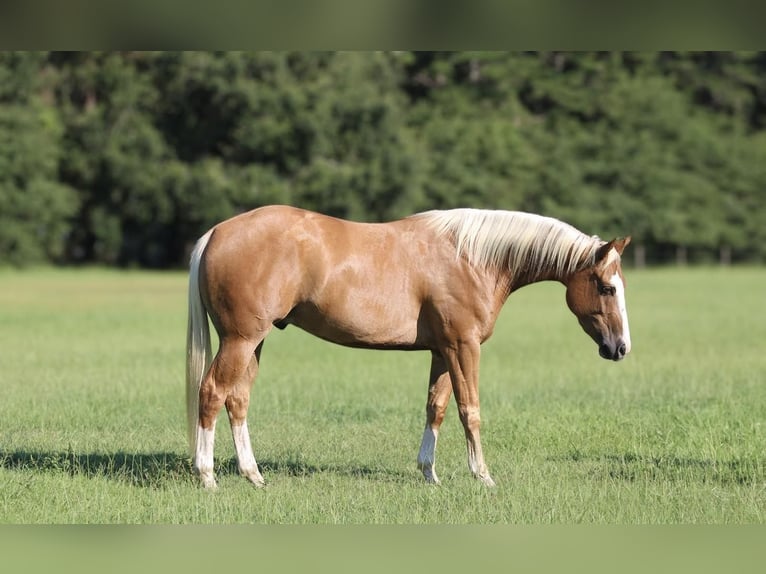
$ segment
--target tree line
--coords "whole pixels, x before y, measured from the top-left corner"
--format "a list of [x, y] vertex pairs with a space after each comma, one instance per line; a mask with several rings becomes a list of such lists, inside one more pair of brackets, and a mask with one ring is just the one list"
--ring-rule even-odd
[[392, 220], [421, 210], [462, 206], [530, 211], [561, 218], [588, 233], [607, 237], [631, 234], [633, 261], [638, 265], [667, 262], [764, 262], [766, 254], [766, 52], [414, 52], [0, 52], [0, 264], [98, 264], [160, 268], [183, 266], [193, 241], [211, 225], [234, 214], [265, 204], [286, 203], [361, 221]]

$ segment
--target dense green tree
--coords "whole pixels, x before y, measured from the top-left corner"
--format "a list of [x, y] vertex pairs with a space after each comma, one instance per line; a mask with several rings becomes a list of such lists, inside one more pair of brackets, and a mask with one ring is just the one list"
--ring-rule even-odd
[[[297, 170], [295, 195], [304, 205], [340, 216], [369, 220], [381, 220], [404, 216], [425, 206], [422, 194], [422, 183], [425, 172], [424, 158], [412, 129], [407, 124], [406, 99], [400, 89], [402, 79], [401, 70], [396, 67], [396, 59], [386, 54], [339, 53], [328, 61], [324, 72], [308, 90], [315, 104], [313, 115], [323, 129], [321, 135], [315, 137], [316, 144], [308, 162]], [[322, 179], [328, 186], [321, 188]]]
[[74, 191], [59, 181], [57, 175], [61, 151], [62, 128], [56, 108], [46, 101], [49, 87], [39, 73], [44, 57], [35, 53], [0, 53], [0, 259], [19, 265], [60, 260], [71, 225], [71, 218], [78, 209], [78, 199]]
[[759, 52], [469, 52], [10, 52], [0, 54], [0, 262], [84, 262], [161, 267], [182, 265], [194, 240], [212, 224], [237, 213], [268, 203], [287, 203], [358, 220], [387, 220], [420, 210], [464, 206], [534, 211], [563, 218], [591, 234], [633, 234], [636, 262], [765, 260], [766, 256], [766, 54]]

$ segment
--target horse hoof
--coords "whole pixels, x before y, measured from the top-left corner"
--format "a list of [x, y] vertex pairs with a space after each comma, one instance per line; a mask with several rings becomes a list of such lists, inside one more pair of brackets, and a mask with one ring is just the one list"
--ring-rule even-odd
[[214, 475], [212, 471], [200, 471], [197, 469], [194, 470], [197, 472], [198, 477], [203, 488], [207, 490], [213, 490], [217, 489], [217, 484]]
[[497, 485], [496, 484], [489, 474], [485, 475], [478, 475], [476, 478], [482, 482], [485, 486], [490, 487], [494, 487]]
[[218, 486], [214, 478], [212, 477], [205, 477], [201, 478], [201, 482], [204, 489], [212, 491], [217, 490]]
[[429, 484], [433, 484], [437, 485], [441, 483], [434, 470], [432, 469], [421, 466], [420, 469], [424, 477], [425, 481]]
[[259, 470], [246, 470], [240, 469], [240, 474], [244, 477], [257, 488], [262, 488], [266, 486], [265, 481]]
[[260, 476], [245, 475], [245, 477], [251, 484], [257, 488], [265, 488], [266, 484], [264, 479]]

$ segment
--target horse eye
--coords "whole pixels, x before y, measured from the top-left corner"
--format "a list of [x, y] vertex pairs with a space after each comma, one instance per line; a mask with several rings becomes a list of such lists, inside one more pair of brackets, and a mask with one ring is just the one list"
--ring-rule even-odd
[[614, 295], [616, 291], [615, 287], [611, 285], [603, 284], [599, 284], [598, 289], [600, 294], [603, 295]]

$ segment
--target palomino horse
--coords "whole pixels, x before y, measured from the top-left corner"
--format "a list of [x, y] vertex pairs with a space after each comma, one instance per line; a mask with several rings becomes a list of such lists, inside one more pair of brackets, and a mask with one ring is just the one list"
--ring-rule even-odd
[[[269, 206], [238, 215], [215, 226], [198, 241], [191, 255], [187, 352], [187, 406], [189, 439], [194, 468], [205, 487], [215, 487], [213, 456], [216, 417], [224, 405], [228, 412], [240, 473], [257, 486], [265, 484], [252, 450], [246, 419], [251, 387], [257, 374], [263, 342], [273, 327], [295, 325], [318, 337], [341, 345], [378, 349], [429, 350], [432, 356], [426, 407], [426, 422], [417, 462], [427, 482], [439, 483], [434, 467], [437, 436], [452, 392], [466, 437], [469, 469], [483, 484], [494, 485], [481, 449], [478, 380], [481, 343], [489, 338], [502, 305], [513, 291], [540, 280], [558, 280], [566, 286], [566, 301], [587, 334], [597, 343], [601, 358], [620, 361], [631, 349], [620, 255], [631, 238], [602, 241], [557, 220], [527, 213], [468, 209], [426, 212], [381, 225], [350, 222], [291, 207]], [[212, 359], [207, 313], [221, 339], [218, 352]]]

